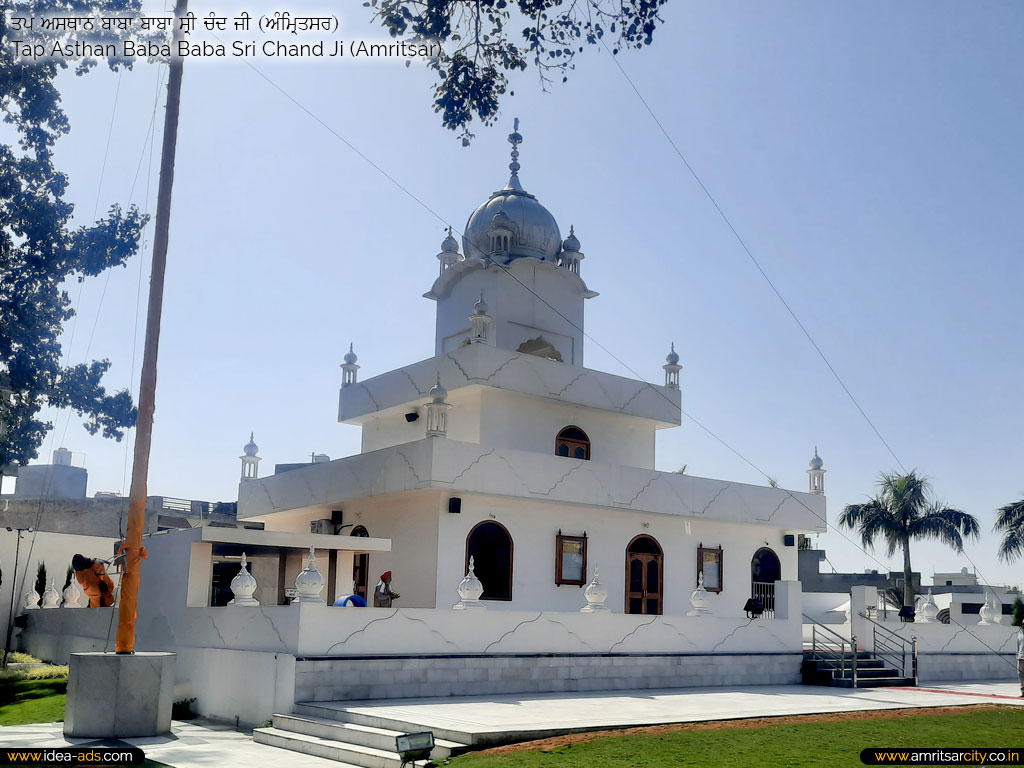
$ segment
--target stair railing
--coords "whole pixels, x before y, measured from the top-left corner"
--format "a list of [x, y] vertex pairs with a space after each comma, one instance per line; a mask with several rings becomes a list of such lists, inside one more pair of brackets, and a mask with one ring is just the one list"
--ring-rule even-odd
[[918, 685], [918, 647], [916, 635], [907, 639], [867, 616], [862, 612], [860, 616], [872, 624], [873, 636], [873, 650], [874, 656], [890, 663], [891, 667], [899, 670], [902, 677], [914, 679], [914, 686]]
[[849, 640], [830, 628], [803, 614], [803, 618], [812, 625], [812, 635], [810, 652], [813, 661], [820, 662], [831, 671], [834, 680], [838, 671], [840, 678], [847, 678], [846, 672], [849, 667], [854, 689], [858, 684], [858, 673], [856, 635], [851, 635]]

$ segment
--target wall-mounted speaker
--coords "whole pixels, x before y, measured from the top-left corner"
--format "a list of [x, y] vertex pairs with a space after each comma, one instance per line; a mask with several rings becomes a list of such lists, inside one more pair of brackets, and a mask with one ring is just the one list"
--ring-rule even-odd
[[448, 507], [448, 512], [454, 514], [461, 513], [462, 498], [453, 496], [449, 498]]

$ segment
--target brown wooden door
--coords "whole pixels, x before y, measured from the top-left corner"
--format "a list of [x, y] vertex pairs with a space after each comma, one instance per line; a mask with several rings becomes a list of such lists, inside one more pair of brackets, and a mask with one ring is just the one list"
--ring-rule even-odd
[[626, 614], [642, 614], [661, 615], [663, 611], [663, 591], [662, 554], [635, 553], [629, 552], [627, 557], [625, 610]]

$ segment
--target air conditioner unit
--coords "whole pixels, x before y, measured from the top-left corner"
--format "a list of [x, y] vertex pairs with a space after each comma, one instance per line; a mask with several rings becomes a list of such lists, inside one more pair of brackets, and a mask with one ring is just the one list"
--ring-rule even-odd
[[320, 534], [333, 535], [335, 532], [333, 521], [329, 518], [310, 521], [310, 532], [313, 534]]

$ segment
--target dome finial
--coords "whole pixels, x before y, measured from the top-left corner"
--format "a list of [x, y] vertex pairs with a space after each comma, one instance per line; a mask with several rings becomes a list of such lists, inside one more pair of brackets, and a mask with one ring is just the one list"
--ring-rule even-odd
[[511, 159], [509, 166], [511, 173], [506, 189], [523, 191], [518, 176], [518, 171], [520, 170], [518, 146], [523, 140], [523, 136], [518, 132], [519, 124], [519, 118], [514, 118], [514, 131], [508, 137], [508, 141], [512, 144]]

